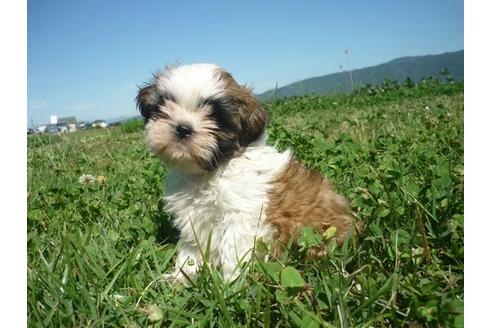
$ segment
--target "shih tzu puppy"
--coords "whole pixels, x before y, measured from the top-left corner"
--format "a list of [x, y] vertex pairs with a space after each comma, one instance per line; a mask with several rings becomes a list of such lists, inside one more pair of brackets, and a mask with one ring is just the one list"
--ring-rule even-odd
[[202, 255], [209, 244], [209, 264], [221, 269], [225, 280], [232, 280], [238, 275], [241, 263], [249, 260], [256, 239], [286, 244], [296, 236], [301, 227], [309, 226], [321, 232], [332, 226], [336, 228], [338, 242], [342, 242], [353, 225], [353, 219], [345, 199], [334, 192], [329, 182], [320, 173], [308, 169], [293, 158], [291, 151], [280, 152], [266, 144], [265, 130], [268, 122], [268, 114], [247, 87], [238, 85], [231, 75], [219, 66], [208, 64], [194, 64], [166, 69], [139, 91], [136, 101], [145, 122], [146, 143], [169, 169], [166, 182], [165, 209], [174, 216], [174, 223], [180, 232], [175, 271], [166, 277], [176, 281], [181, 281], [195, 274], [203, 263]]

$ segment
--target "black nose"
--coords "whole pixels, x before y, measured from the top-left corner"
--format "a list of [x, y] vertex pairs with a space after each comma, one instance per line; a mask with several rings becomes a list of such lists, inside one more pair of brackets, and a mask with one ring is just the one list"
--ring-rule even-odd
[[180, 124], [176, 126], [176, 133], [178, 136], [178, 137], [183, 139], [188, 137], [192, 134], [193, 130], [190, 126]]

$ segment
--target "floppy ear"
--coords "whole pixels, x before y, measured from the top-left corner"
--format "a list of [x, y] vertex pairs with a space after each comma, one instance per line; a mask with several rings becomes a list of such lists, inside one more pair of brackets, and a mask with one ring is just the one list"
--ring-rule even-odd
[[243, 86], [239, 86], [229, 73], [225, 71], [220, 71], [220, 78], [227, 83], [227, 93], [230, 98], [232, 105], [238, 112], [241, 128], [241, 133], [239, 137], [239, 144], [242, 146], [246, 146], [260, 137], [266, 128], [268, 121], [268, 114], [253, 94], [250, 88]]
[[238, 98], [240, 112], [239, 110], [242, 132], [239, 141], [241, 146], [246, 146], [260, 137], [266, 128], [268, 121], [268, 114], [257, 99], [253, 96], [251, 89], [244, 86], [240, 86], [239, 99]]
[[136, 98], [136, 102], [140, 112], [143, 117], [144, 117], [145, 121], [149, 120], [153, 112], [158, 111], [159, 97], [155, 84], [150, 84], [140, 89]]

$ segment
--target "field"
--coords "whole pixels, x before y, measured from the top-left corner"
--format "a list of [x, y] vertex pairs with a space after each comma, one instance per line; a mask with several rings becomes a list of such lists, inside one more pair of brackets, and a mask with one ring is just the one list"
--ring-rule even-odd
[[[319, 170], [331, 180], [338, 191], [349, 199], [355, 217], [365, 225], [365, 229], [356, 241], [336, 247], [328, 234], [321, 236], [306, 230], [299, 249], [293, 249], [281, 260], [268, 262], [255, 258], [248, 270], [232, 285], [224, 284], [216, 271], [203, 269], [192, 285], [174, 287], [160, 280], [161, 275], [172, 268], [177, 234], [161, 209], [162, 180], [167, 171], [144, 145], [142, 125], [136, 122], [109, 129], [89, 130], [61, 136], [33, 136], [28, 138], [28, 325], [32, 327], [131, 327], [152, 326], [175, 327], [382, 327], [446, 327], [463, 326], [464, 284], [464, 162], [463, 129], [464, 99], [462, 83], [441, 84], [432, 79], [420, 84], [402, 86], [391, 83], [360, 89], [351, 95], [313, 96], [276, 101], [266, 106], [271, 115], [269, 138], [279, 149], [291, 148], [306, 165]], [[304, 255], [307, 249], [321, 243], [329, 244], [329, 254], [322, 259], [308, 260]], [[259, 243], [256, 252], [260, 254], [267, 252], [267, 245]], [[94, 175], [95, 180], [80, 178], [84, 174]]]

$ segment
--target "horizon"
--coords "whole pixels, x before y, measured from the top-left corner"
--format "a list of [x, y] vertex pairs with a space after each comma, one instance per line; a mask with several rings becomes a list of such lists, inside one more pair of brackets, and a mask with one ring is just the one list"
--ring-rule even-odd
[[135, 3], [103, 2], [68, 3], [54, 0], [41, 3], [28, 0], [28, 93], [27, 126], [48, 123], [50, 114], [60, 117], [74, 116], [80, 121], [111, 120], [117, 117], [138, 115], [134, 100], [138, 87], [151, 78], [151, 73], [169, 63], [214, 62], [227, 69], [239, 83], [252, 86], [256, 95], [270, 89], [310, 78], [339, 72], [348, 71], [379, 65], [401, 57], [431, 55], [464, 50], [463, 1], [445, 0], [428, 3], [422, 0], [409, 3], [395, 3], [387, 0], [369, 3], [357, 1], [337, 4], [315, 1], [309, 5], [288, 1], [279, 6], [269, 3], [255, 2], [234, 4], [218, 1], [205, 4], [193, 1], [183, 4], [149, 1], [144, 8]]
[[[135, 113], [131, 114], [116, 116], [117, 117], [98, 118], [87, 120], [77, 120], [77, 122], [90, 123], [100, 120], [104, 121], [108, 123], [113, 123], [122, 121], [133, 118], [138, 118], [142, 116], [135, 107]], [[447, 51], [442, 53], [436, 54], [431, 54], [415, 56], [405, 56], [392, 59], [383, 63], [378, 63], [369, 66], [351, 69], [350, 72], [356, 71], [362, 69], [374, 67], [391, 62], [398, 59], [418, 57], [429, 56], [435, 56], [444, 54], [464, 51], [464, 49], [461, 49], [453, 51]], [[321, 77], [341, 72], [339, 71], [333, 72], [310, 77], [295, 81], [289, 82], [284, 85], [278, 86], [279, 89], [286, 86], [309, 79]], [[268, 89], [261, 92], [254, 92], [255, 96], [257, 96], [262, 93], [273, 90], [274, 88]], [[70, 115], [62, 117], [58, 116], [57, 117], [58, 120], [65, 118], [72, 117], [75, 115]], [[51, 124], [48, 122], [44, 122], [33, 127], [47, 125]], [[27, 127], [32, 128], [32, 125]], [[350, 71], [343, 71], [348, 73]]]

